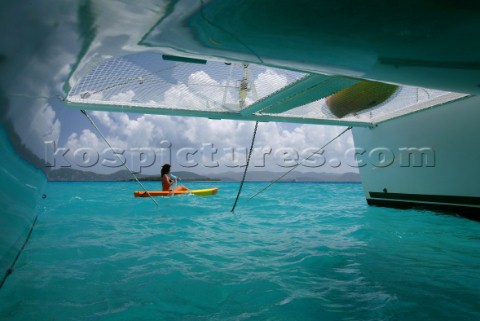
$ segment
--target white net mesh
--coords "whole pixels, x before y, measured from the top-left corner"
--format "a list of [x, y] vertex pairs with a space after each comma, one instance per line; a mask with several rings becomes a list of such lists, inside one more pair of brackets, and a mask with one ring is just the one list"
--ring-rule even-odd
[[[342, 121], [354, 123], [364, 123], [373, 124], [425, 109], [445, 103], [466, 96], [463, 94], [452, 93], [436, 90], [406, 86], [401, 86], [388, 100], [374, 107], [351, 113], [344, 117], [342, 117]], [[277, 115], [287, 118], [295, 119], [299, 118], [320, 120], [319, 119], [331, 120], [338, 119], [330, 110], [324, 98], [319, 100], [293, 109]]]
[[[127, 110], [148, 113], [202, 116], [235, 119], [255, 119], [264, 120], [338, 124], [369, 125], [442, 104], [466, 95], [408, 86], [399, 87], [391, 97], [374, 107], [350, 113], [340, 119], [332, 113], [324, 97], [337, 91], [350, 86], [359, 81], [345, 78], [314, 75], [256, 65], [228, 64], [221, 62], [207, 62], [203, 64], [165, 60], [160, 53], [145, 52], [122, 57], [108, 59], [94, 67], [74, 85], [67, 98], [68, 102], [81, 108], [112, 110]], [[276, 106], [272, 111], [272, 103]]]
[[[245, 107], [249, 105], [294, 81], [304, 76], [304, 74], [288, 71], [279, 72], [270, 68], [250, 65], [246, 72], [243, 65], [229, 64], [218, 62], [209, 62], [205, 64], [199, 64], [169, 61], [163, 59], [162, 55], [154, 53], [143, 53], [111, 59], [93, 69], [73, 87], [68, 97], [69, 102], [87, 104], [131, 106], [138, 106], [156, 108], [193, 110], [217, 112], [240, 112], [243, 99]], [[246, 96], [241, 98], [241, 90], [242, 82], [246, 87]]]

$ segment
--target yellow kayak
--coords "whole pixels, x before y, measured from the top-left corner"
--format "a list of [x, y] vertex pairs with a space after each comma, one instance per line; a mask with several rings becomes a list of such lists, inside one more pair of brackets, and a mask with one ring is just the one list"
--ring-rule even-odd
[[141, 197], [158, 196], [172, 196], [186, 194], [191, 194], [199, 196], [205, 196], [214, 195], [218, 192], [218, 188], [209, 188], [207, 189], [202, 189], [183, 191], [148, 191], [148, 193], [145, 191], [135, 191], [134, 193], [134, 197]]

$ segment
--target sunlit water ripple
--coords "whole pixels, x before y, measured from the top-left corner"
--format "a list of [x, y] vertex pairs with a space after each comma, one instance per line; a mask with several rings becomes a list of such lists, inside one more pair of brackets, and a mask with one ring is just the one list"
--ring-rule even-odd
[[[276, 184], [252, 200], [246, 200], [263, 187], [263, 183], [247, 183], [234, 213], [230, 212], [239, 183], [209, 183], [220, 187], [219, 194], [209, 197], [183, 196], [157, 199], [159, 208], [149, 199], [134, 199], [132, 193], [138, 186], [133, 183], [50, 183], [36, 227], [12, 274], [0, 291], [0, 319], [11, 320], [423, 320], [480, 320], [480, 224], [463, 218], [413, 210], [397, 210], [366, 206], [360, 184]], [[189, 183], [192, 188], [208, 187], [203, 183]], [[149, 188], [158, 188], [158, 183], [147, 182]]]

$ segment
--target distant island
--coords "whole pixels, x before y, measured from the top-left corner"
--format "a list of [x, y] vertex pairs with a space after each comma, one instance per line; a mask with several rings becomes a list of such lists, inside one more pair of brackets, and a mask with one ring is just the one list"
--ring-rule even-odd
[[[134, 179], [130, 172], [123, 170], [110, 174], [103, 174], [69, 168], [62, 168], [60, 169], [47, 169], [46, 174], [49, 181], [133, 181]], [[350, 172], [341, 174], [329, 173], [303, 172], [297, 172], [293, 171], [280, 180], [282, 182], [360, 182], [360, 177], [358, 173]], [[185, 182], [204, 181], [219, 181], [232, 182], [241, 181], [244, 172], [226, 172], [205, 176], [194, 173], [183, 171], [176, 171], [175, 175]], [[246, 181], [257, 182], [276, 180], [285, 173], [283, 172], [259, 171], [251, 171], [247, 173]], [[137, 178], [142, 181], [160, 181], [160, 175], [150, 175], [136, 174]]]

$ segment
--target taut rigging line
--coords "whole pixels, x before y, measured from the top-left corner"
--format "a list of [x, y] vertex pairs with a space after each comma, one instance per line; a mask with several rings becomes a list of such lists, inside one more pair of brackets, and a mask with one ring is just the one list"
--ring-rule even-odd
[[86, 112], [85, 110], [80, 110], [94, 127], [107, 144], [114, 153], [113, 154], [117, 156], [120, 161], [124, 166], [132, 175], [138, 183], [156, 205], [158, 207], [160, 206], [159, 205], [155, 199], [151, 196], [145, 187], [138, 179], [136, 176], [130, 169], [122, 159], [115, 153], [113, 148], [105, 137], [100, 130]]
[[325, 144], [319, 149], [314, 152], [309, 156], [302, 161], [297, 164], [288, 171], [282, 175], [278, 178], [272, 181], [265, 187], [256, 193], [248, 199], [248, 201], [252, 199], [261, 193], [266, 190], [276, 182], [278, 181], [287, 175], [295, 169], [300, 165], [301, 165], [303, 161], [307, 160], [319, 152], [335, 140], [351, 129], [352, 129], [352, 126], [349, 126], [349, 127], [335, 137]]

